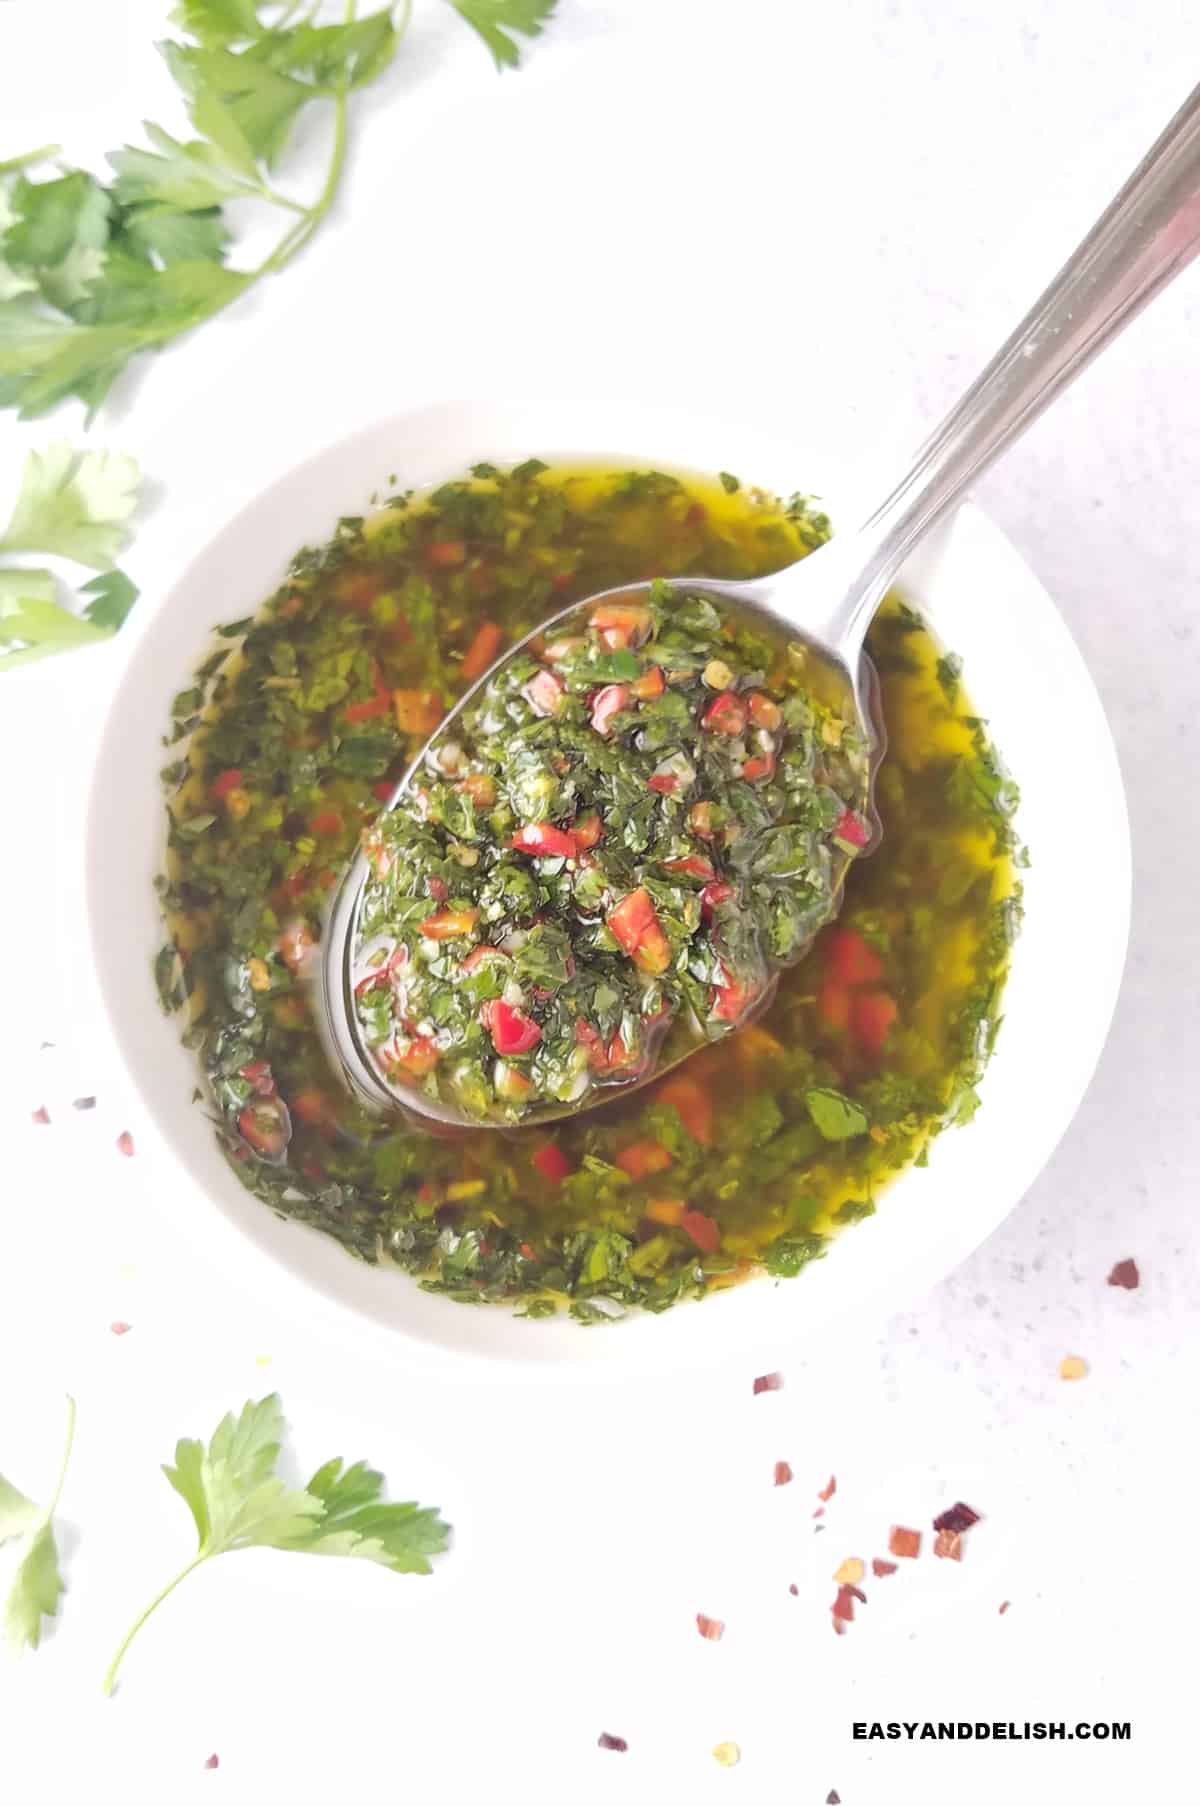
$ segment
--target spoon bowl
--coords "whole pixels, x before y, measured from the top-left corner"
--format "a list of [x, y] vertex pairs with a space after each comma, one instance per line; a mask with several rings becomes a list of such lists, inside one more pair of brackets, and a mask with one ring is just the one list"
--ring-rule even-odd
[[[819, 617], [819, 598], [840, 582], [838, 564], [825, 546], [774, 577], [751, 582], [697, 577], [667, 581], [672, 590], [726, 604], [778, 637], [785, 628], [790, 651], [803, 648], [806, 682], [862, 737], [869, 757], [862, 812], [871, 834], [862, 854], [877, 846], [881, 830], [872, 802], [875, 772], [886, 748], [876, 678], [868, 656], [860, 651], [850, 664], [799, 624], [804, 615]], [[439, 1088], [389, 1083], [368, 1049], [355, 1006], [355, 990], [370, 974], [359, 953], [362, 909], [372, 865], [361, 848], [333, 892], [312, 981], [314, 1012], [330, 1062], [359, 1101], [371, 1108], [396, 1110], [445, 1127], [467, 1130], [498, 1126], [456, 1106]], [[410, 803], [415, 782], [426, 768], [438, 769], [443, 751], [456, 744], [456, 733], [502, 669], [529, 654], [547, 637], [565, 637], [603, 603], [632, 604], [662, 589], [662, 579], [600, 591], [557, 612], [506, 651], [458, 700], [400, 777], [385, 809], [389, 812]], [[694, 1017], [676, 1016], [650, 1058], [630, 1075], [594, 1082], [581, 1101], [548, 1100], [523, 1115], [519, 1127], [537, 1127], [629, 1097], [711, 1043]], [[834, 908], [815, 920], [807, 940], [791, 956], [797, 959], [832, 915], [853, 855], [836, 851], [833, 878]], [[738, 1023], [744, 1027], [770, 1007], [777, 983], [774, 975]]]

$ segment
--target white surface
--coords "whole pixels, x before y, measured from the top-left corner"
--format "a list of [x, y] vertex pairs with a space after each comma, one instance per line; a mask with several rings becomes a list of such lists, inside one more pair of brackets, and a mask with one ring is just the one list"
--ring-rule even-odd
[[[1117, 758], [1095, 690], [1050, 598], [993, 526], [969, 508], [924, 546], [905, 576], [905, 591], [964, 662], [964, 680], [1022, 786], [1020, 830], [1034, 857], [1025, 882], [1026, 917], [1004, 996], [1004, 1036], [982, 1084], [983, 1111], [967, 1133], [941, 1137], [925, 1167], [905, 1173], [866, 1233], [843, 1236], [799, 1286], [773, 1283], [736, 1288], [700, 1308], [636, 1314], [616, 1334], [585, 1334], [568, 1318], [516, 1325], [504, 1310], [470, 1310], [402, 1283], [388, 1267], [351, 1262], [330, 1238], [281, 1221], [245, 1192], [216, 1145], [207, 1117], [195, 1108], [196, 1058], [179, 1045], [179, 1024], [148, 1008], [148, 974], [164, 933], [152, 883], [163, 861], [162, 734], [175, 694], [210, 651], [212, 627], [250, 613], [284, 581], [301, 517], [312, 539], [329, 538], [339, 518], [360, 513], [391, 470], [402, 488], [434, 486], [484, 458], [504, 466], [535, 454], [567, 465], [592, 457], [619, 464], [736, 468], [748, 480], [790, 494], [801, 471], [842, 520], [841, 482], [821, 449], [748, 417], [723, 422], [633, 399], [573, 396], [447, 403], [387, 417], [292, 464], [228, 520], [213, 518], [209, 543], [157, 603], [125, 629], [125, 669], [112, 701], [92, 784], [85, 859], [91, 959], [119, 1049], [164, 1145], [142, 1138], [177, 1196], [180, 1223], [246, 1286], [312, 1324], [320, 1314], [366, 1358], [476, 1358], [490, 1370], [509, 1363], [571, 1380], [727, 1366], [733, 1359], [772, 1365], [783, 1346], [814, 1343], [849, 1316], [879, 1317], [923, 1294], [995, 1229], [1045, 1164], [1090, 1081], [1110, 1023], [1126, 951], [1129, 920], [1129, 837]], [[1062, 811], [1058, 748], [1065, 737], [1092, 778], [1068, 814]], [[203, 450], [176, 478], [182, 488], [197, 486], [207, 461]], [[106, 803], [113, 795], [124, 800], [116, 819]]]
[[[1193, 395], [1200, 294], [1195, 274], [1166, 296], [989, 481], [982, 495], [1059, 600], [1103, 691], [1126, 767], [1138, 869], [1132, 961], [1113, 1036], [1088, 1099], [1047, 1174], [991, 1243], [911, 1314], [788, 1368], [784, 1392], [751, 1399], [748, 1373], [555, 1397], [516, 1386], [480, 1391], [352, 1361], [197, 1265], [164, 1193], [112, 1150], [119, 1129], [140, 1133], [102, 1033], [74, 999], [79, 947], [56, 927], [56, 882], [75, 883], [78, 814], [69, 803], [120, 648], [5, 682], [0, 715], [7, 868], [45, 876], [44, 888], [4, 896], [5, 1259], [0, 1268], [0, 1464], [31, 1491], [53, 1470], [63, 1387], [80, 1397], [80, 1437], [66, 1496], [71, 1586], [57, 1632], [37, 1657], [0, 1671], [0, 1783], [25, 1798], [314, 1800], [335, 1789], [425, 1800], [714, 1797], [887, 1806], [897, 1802], [1190, 1799], [1190, 1668], [1172, 1650], [1198, 1604], [1183, 1517], [1196, 1433], [1197, 959], [1195, 533], [1200, 450]], [[523, 74], [500, 81], [427, 0], [406, 55], [371, 111], [341, 217], [297, 271], [133, 380], [102, 436], [142, 453], [168, 502], [145, 527], [132, 568], [145, 583], [194, 549], [171, 450], [185, 438], [211, 447], [210, 485], [235, 501], [258, 485], [260, 460], [394, 406], [510, 385], [539, 359], [558, 375], [683, 401], [698, 385], [720, 413], [762, 388], [836, 452], [881, 441], [875, 397], [915, 398], [911, 422], [941, 407], [1181, 100], [1195, 63], [1191, 12], [1176, 4], [852, 0], [836, 10], [751, 0], [563, 0], [565, 20]], [[191, 1579], [131, 1655], [123, 1695], [101, 1701], [97, 1678], [124, 1622], [186, 1551], [187, 1515], [155, 1470], [181, 1433], [206, 1433], [225, 1408], [272, 1384], [284, 1393], [302, 1462], [358, 1451], [455, 1520], [459, 1547], [432, 1582], [248, 1554]], [[823, 1609], [834, 1564], [956, 1496], [987, 1512], [961, 1569], [928, 1560], [876, 1587], [850, 1634], [835, 1643]], [[1130, 1745], [884, 1746], [851, 1742], [852, 1718], [1131, 1718]], [[70, 150], [117, 142], [162, 93], [148, 46], [163, 9], [130, 6]], [[34, 0], [0, 6], [0, 109], [7, 149], [64, 134], [56, 69], [20, 58], [20, 21]], [[75, 426], [61, 417], [3, 434], [0, 479], [14, 472], [22, 446]], [[1134, 1254], [1145, 1276], [1135, 1295], [1103, 1285], [1112, 1261]], [[808, 1514], [831, 1469], [840, 1485], [820, 1536]], [[707, 1753], [723, 1737], [742, 1744], [741, 1768], [722, 1772]], [[719, 1645], [695, 1636], [697, 1609], [728, 1621]], [[1079, 1386], [1054, 1377], [1067, 1351], [1092, 1363]], [[595, 1750], [601, 1728], [629, 1738], [625, 1757]], [[731, 259], [727, 280], [696, 273], [719, 251]], [[778, 1457], [797, 1470], [791, 1489], [769, 1486]], [[51, 775], [67, 785], [55, 820], [46, 799]], [[55, 1124], [34, 1130], [27, 1112], [45, 1101]]]

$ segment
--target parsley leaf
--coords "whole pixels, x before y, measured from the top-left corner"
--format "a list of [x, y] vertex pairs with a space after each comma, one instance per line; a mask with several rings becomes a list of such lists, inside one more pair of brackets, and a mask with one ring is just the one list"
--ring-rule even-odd
[[110, 633], [115, 633], [122, 626], [139, 594], [138, 588], [124, 572], [116, 569], [97, 576], [82, 586], [80, 594], [93, 598], [85, 605], [84, 613], [88, 621]]
[[827, 1140], [836, 1141], [852, 1139], [866, 1132], [869, 1124], [865, 1111], [856, 1103], [832, 1088], [816, 1087], [806, 1091], [805, 1100], [810, 1116], [819, 1133]]
[[53, 1522], [71, 1451], [75, 1422], [75, 1402], [68, 1396], [67, 1433], [56, 1484], [49, 1504], [41, 1509], [0, 1475], [0, 1544], [18, 1538], [16, 1556], [4, 1612], [4, 1631], [9, 1642], [16, 1650], [39, 1647], [42, 1618], [55, 1616], [64, 1585], [60, 1572]]
[[112, 1693], [123, 1656], [140, 1627], [181, 1580], [208, 1559], [235, 1549], [258, 1547], [369, 1559], [398, 1572], [429, 1574], [430, 1557], [446, 1549], [449, 1530], [436, 1511], [409, 1503], [382, 1502], [383, 1477], [360, 1461], [347, 1468], [339, 1457], [324, 1464], [304, 1489], [289, 1488], [276, 1472], [285, 1425], [279, 1397], [275, 1394], [258, 1401], [248, 1401], [238, 1415], [227, 1414], [206, 1446], [190, 1438], [177, 1443], [174, 1466], [164, 1466], [167, 1479], [189, 1506], [198, 1536], [198, 1551], [140, 1615], [116, 1652], [105, 1679], [105, 1692]]
[[553, 15], [557, 0], [449, 0], [455, 9], [477, 32], [491, 51], [499, 70], [517, 66], [520, 59], [519, 47], [510, 34], [513, 30], [531, 38], [541, 34], [543, 26]]
[[43, 452], [31, 451], [26, 458], [20, 492], [7, 528], [0, 536], [0, 549], [56, 554], [99, 570], [109, 570], [127, 537], [127, 522], [137, 503], [139, 472], [135, 460], [123, 454], [98, 451], [79, 454], [62, 442], [49, 445]]

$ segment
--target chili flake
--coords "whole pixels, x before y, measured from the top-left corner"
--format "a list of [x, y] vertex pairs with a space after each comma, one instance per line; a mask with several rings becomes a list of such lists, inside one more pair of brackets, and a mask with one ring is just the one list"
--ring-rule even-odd
[[877, 1577], [887, 1577], [897, 1572], [897, 1563], [876, 1557], [871, 1560], [872, 1572]]
[[840, 1584], [855, 1585], [863, 1579], [865, 1572], [865, 1564], [859, 1558], [847, 1558], [833, 1574], [834, 1581]]
[[109, 1326], [112, 1334], [118, 1337], [123, 1336], [129, 1332], [132, 1326], [127, 1322], [120, 1320], [114, 1320]]
[[118, 1137], [115, 1144], [117, 1151], [126, 1157], [133, 1157], [135, 1150], [132, 1134], [128, 1131], [123, 1131]]
[[598, 1747], [604, 1750], [613, 1751], [624, 1754], [628, 1748], [627, 1740], [622, 1737], [613, 1735], [603, 1731], [598, 1738]]
[[794, 1477], [793, 1471], [787, 1461], [777, 1461], [774, 1467], [774, 1485], [778, 1487], [791, 1483]]
[[1111, 1286], [1129, 1290], [1137, 1289], [1140, 1283], [1140, 1273], [1135, 1261], [1130, 1257], [1116, 1263], [1108, 1275], [1107, 1283]]
[[963, 1539], [961, 1534], [948, 1528], [937, 1531], [933, 1547], [934, 1556], [961, 1562], [963, 1550]]
[[720, 1640], [724, 1633], [725, 1626], [723, 1622], [698, 1613], [696, 1617], [697, 1628], [701, 1637], [707, 1640]]
[[920, 1531], [905, 1527], [893, 1526], [889, 1534], [888, 1548], [891, 1554], [903, 1559], [915, 1559], [919, 1554], [922, 1540]]
[[961, 1534], [979, 1521], [980, 1515], [969, 1506], [960, 1501], [933, 1519], [933, 1530], [938, 1531], [949, 1531]]
[[1088, 1364], [1083, 1358], [1076, 1355], [1069, 1355], [1060, 1362], [1059, 1371], [1059, 1377], [1065, 1381], [1078, 1381], [1085, 1377], [1089, 1371]]
[[51, 1121], [49, 1113], [44, 1105], [31, 1112], [31, 1119], [33, 1123], [42, 1126], [49, 1125]]
[[762, 1393], [776, 1391], [782, 1388], [783, 1382], [782, 1373], [774, 1372], [756, 1377], [753, 1382], [753, 1394], [756, 1396]]
[[827, 1503], [835, 1494], [837, 1485], [835, 1476], [831, 1476], [824, 1488], [819, 1490], [817, 1495], [820, 1500]]

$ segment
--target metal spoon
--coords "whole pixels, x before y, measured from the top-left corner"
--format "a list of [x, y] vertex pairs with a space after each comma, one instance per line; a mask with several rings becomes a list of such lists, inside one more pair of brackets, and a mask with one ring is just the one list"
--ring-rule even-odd
[[[868, 627], [884, 596], [914, 548], [978, 477], [1121, 331], [1128, 322], [1200, 252], [1200, 87], [1196, 88], [1078, 248], [985, 369], [920, 448], [907, 472], [861, 526], [772, 578], [750, 583], [687, 576], [677, 586], [764, 612], [789, 638], [804, 642], [846, 684], [853, 713], [882, 757], [869, 703], [873, 674], [863, 648]], [[371, 1105], [407, 1110], [458, 1127], [479, 1127], [478, 1122], [414, 1086], [400, 1098], [379, 1073], [359, 1037], [350, 973], [359, 907], [369, 868], [361, 852], [351, 864], [335, 896], [325, 929], [314, 991], [328, 1051], [354, 1092]], [[456, 723], [503, 664], [526, 650], [532, 635], [509, 650], [460, 700], [406, 771], [388, 807], [397, 807], [431, 750], [454, 733]], [[525, 1121], [541, 1123], [609, 1102], [668, 1070], [660, 1063], [642, 1081], [590, 1090], [579, 1104], [553, 1104]], [[600, 599], [592, 596], [538, 626], [537, 634], [560, 628]], [[603, 594], [630, 597], [650, 587], [641, 583]]]

